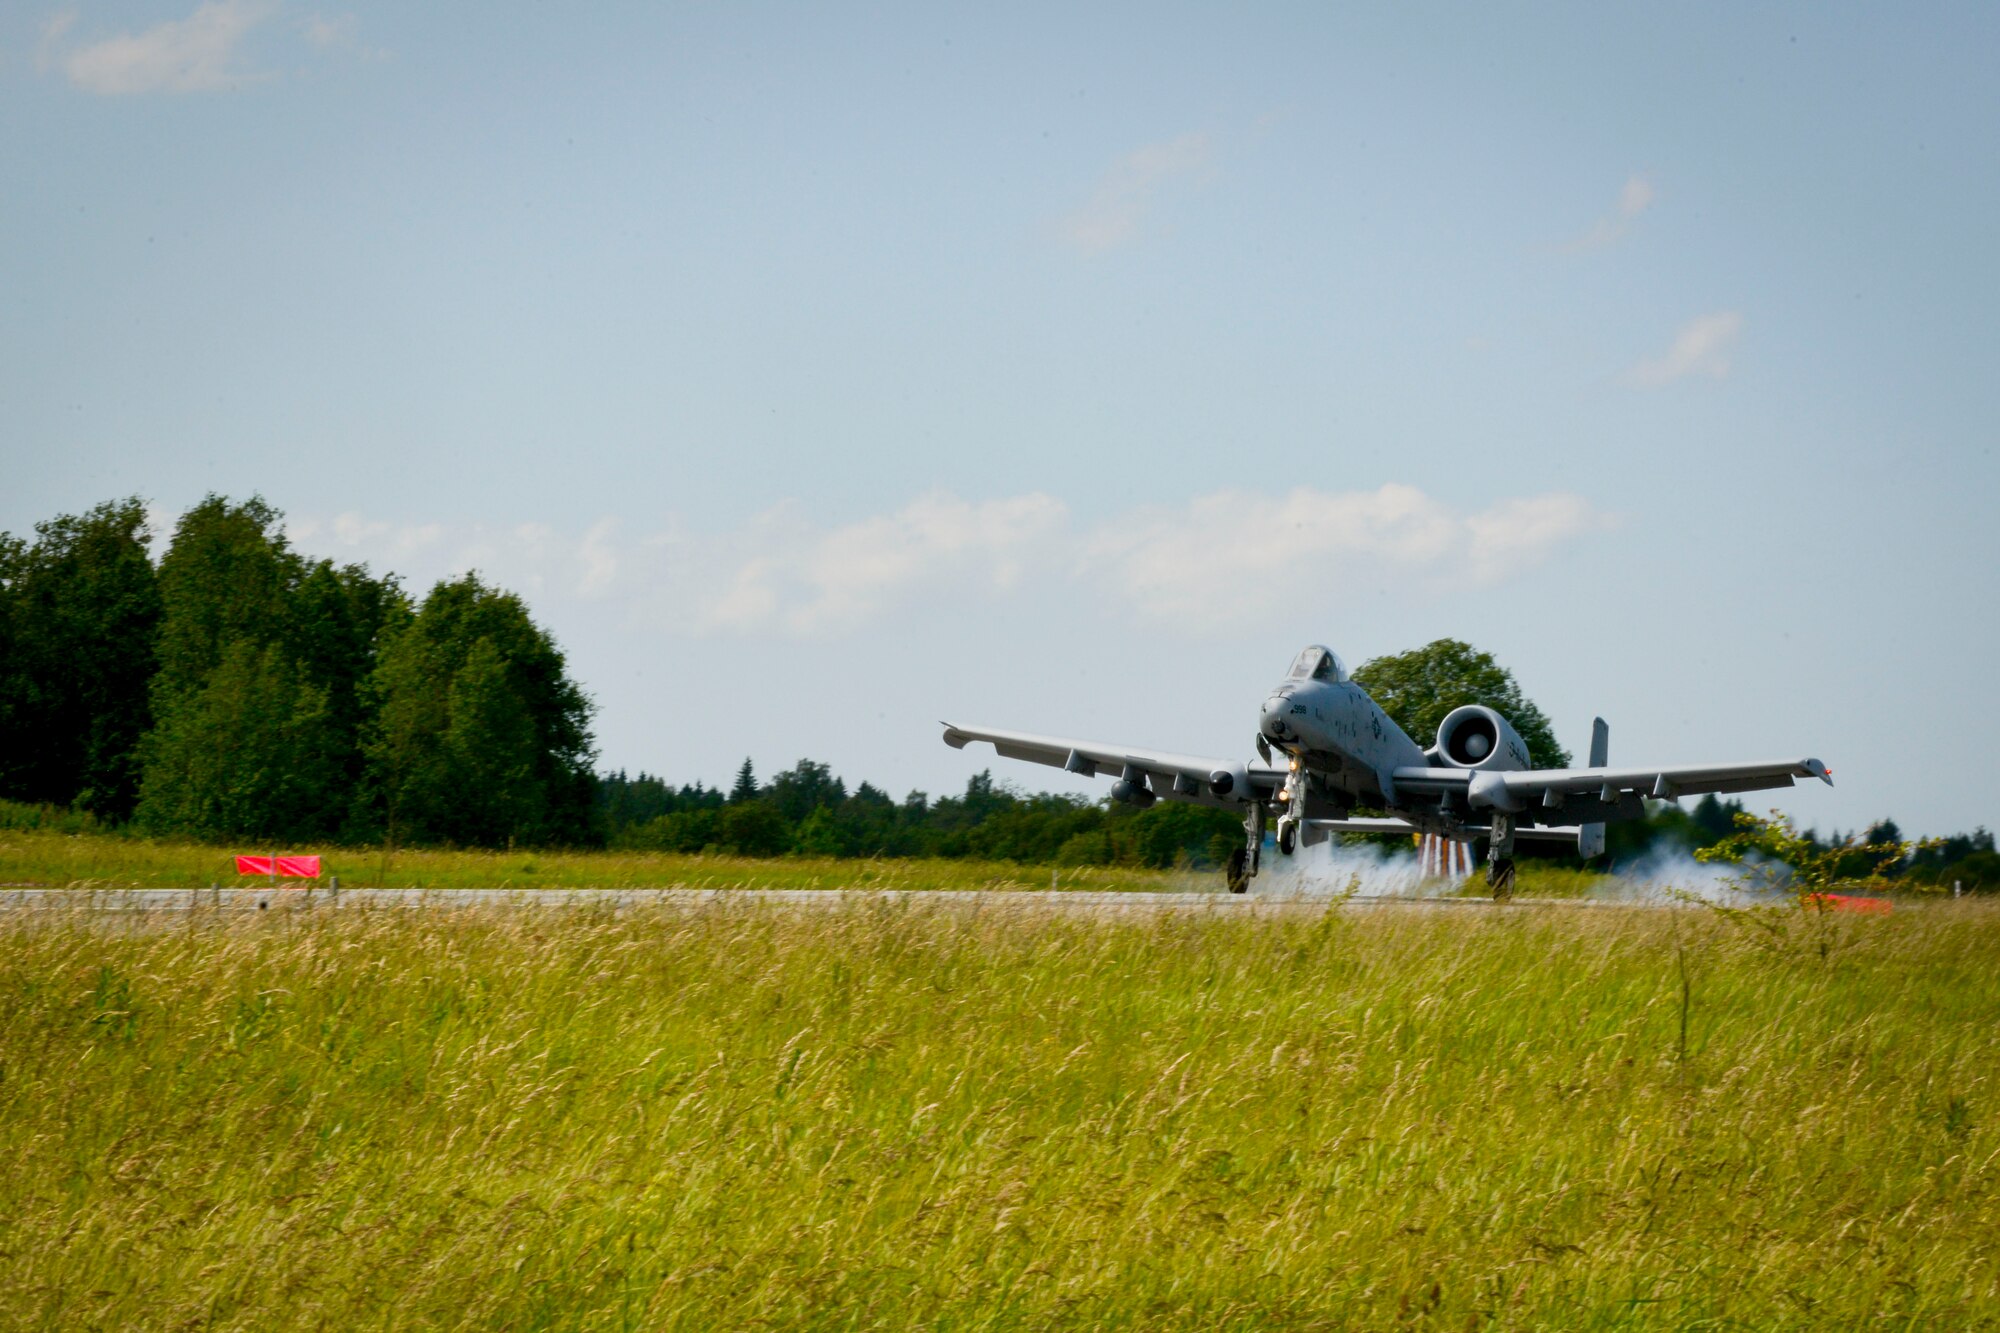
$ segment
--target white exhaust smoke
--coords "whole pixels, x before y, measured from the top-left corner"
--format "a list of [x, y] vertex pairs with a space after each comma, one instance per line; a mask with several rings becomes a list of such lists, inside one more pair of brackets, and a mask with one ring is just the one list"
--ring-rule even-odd
[[1717, 905], [1748, 906], [1782, 897], [1782, 875], [1775, 878], [1758, 873], [1757, 864], [1707, 863], [1696, 860], [1685, 847], [1655, 847], [1629, 865], [1619, 867], [1589, 894], [1592, 898], [1663, 904], [1690, 899]]
[[1320, 898], [1351, 894], [1364, 897], [1442, 897], [1454, 895], [1462, 880], [1426, 874], [1424, 865], [1411, 850], [1368, 844], [1347, 844], [1332, 839], [1315, 845], [1301, 847], [1290, 857], [1280, 856], [1270, 845], [1265, 848], [1260, 875], [1253, 881], [1253, 893], [1279, 898]]

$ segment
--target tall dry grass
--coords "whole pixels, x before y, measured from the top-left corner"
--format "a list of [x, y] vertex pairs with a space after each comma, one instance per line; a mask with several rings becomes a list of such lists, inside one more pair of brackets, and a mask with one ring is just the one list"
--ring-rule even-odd
[[79, 913], [0, 922], [0, 1328], [295, 1328], [1136, 1327], [1596, 1328], [1972, 1327], [2000, 1323], [1995, 1253], [2000, 912], [1954, 905], [1830, 923], [1835, 941], [1690, 910], [1418, 909], [1090, 920], [877, 905], [834, 911], [336, 913], [114, 928]]

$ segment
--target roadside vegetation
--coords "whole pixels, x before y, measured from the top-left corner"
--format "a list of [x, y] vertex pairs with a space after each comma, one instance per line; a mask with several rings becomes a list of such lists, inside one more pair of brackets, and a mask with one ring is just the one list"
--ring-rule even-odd
[[1383, 910], [1091, 920], [877, 906], [837, 911], [347, 913], [134, 929], [60, 911], [0, 921], [0, 1327], [713, 1329], [718, 1327], [1953, 1328], [2000, 1324], [2000, 982], [2000, 909], [1942, 901], [1885, 918], [1831, 916], [1770, 930], [1702, 909]]
[[[342, 888], [483, 889], [507, 890], [552, 888], [835, 889], [935, 891], [1003, 890], [1225, 892], [1222, 873], [1187, 863], [1158, 870], [1144, 865], [1058, 866], [974, 858], [747, 857], [729, 854], [604, 850], [385, 849], [306, 845], [286, 851], [322, 856], [322, 890], [337, 876]], [[0, 888], [90, 889], [252, 887], [268, 883], [262, 876], [237, 876], [233, 857], [260, 849], [108, 833], [54, 817], [42, 823], [0, 821]], [[1520, 893], [1527, 897], [1578, 897], [1607, 884], [1602, 874], [1544, 863], [1527, 863], [1520, 874]], [[312, 881], [281, 880], [280, 891], [304, 891]], [[1347, 886], [1331, 883], [1319, 887], [1331, 896]], [[1474, 877], [1465, 891], [1479, 894], [1482, 882]]]
[[[1138, 891], [1223, 892], [1221, 872], [1181, 850], [1163, 867], [1135, 859], [1105, 864], [1046, 863], [1033, 858], [787, 855], [751, 856], [715, 851], [679, 852], [635, 848], [571, 849], [390, 848], [287, 844], [285, 853], [321, 856], [320, 886], [430, 889], [663, 888]], [[235, 856], [275, 849], [148, 837], [127, 828], [109, 832], [86, 814], [0, 802], [0, 887], [78, 889], [256, 887], [265, 880], [236, 874]], [[1854, 836], [1829, 846], [1812, 840], [1781, 819], [1760, 819], [1736, 812], [1737, 832], [1696, 849], [1695, 860], [1742, 864], [1736, 871], [1701, 875], [1705, 882], [1723, 881], [1741, 907], [1831, 893], [1919, 899], [1951, 890], [1924, 871], [1921, 861], [1933, 845], [1873, 842]], [[1628, 895], [1642, 887], [1616, 873], [1563, 860], [1531, 860], [1522, 862], [1517, 891], [1529, 899]], [[1363, 860], [1302, 887], [1326, 895], [1373, 891]], [[1646, 893], [1667, 893], [1675, 888], [1669, 867], [1641, 883]], [[1486, 897], [1483, 875], [1476, 872], [1458, 889], [1463, 896]], [[284, 880], [285, 889], [303, 890], [308, 881]]]
[[[1220, 874], [1117, 866], [1051, 867], [965, 858], [942, 860], [809, 857], [757, 858], [720, 854], [585, 850], [384, 849], [310, 845], [284, 848], [287, 853], [322, 855], [323, 887], [336, 875], [342, 888], [492, 889], [583, 888], [759, 888], [1165, 890], [1221, 888]], [[192, 842], [38, 829], [0, 829], [0, 888], [164, 888], [253, 887], [267, 881], [235, 874], [234, 853], [261, 850], [250, 846], [223, 848]], [[302, 891], [309, 881], [283, 880], [282, 890]]]

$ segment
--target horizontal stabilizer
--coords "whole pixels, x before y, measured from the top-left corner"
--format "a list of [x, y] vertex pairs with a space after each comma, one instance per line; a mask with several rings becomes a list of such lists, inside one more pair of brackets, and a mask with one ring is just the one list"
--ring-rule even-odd
[[[1352, 818], [1303, 821], [1307, 827], [1329, 833], [1414, 836], [1422, 831], [1414, 824], [1395, 818]], [[1516, 828], [1513, 835], [1516, 843], [1523, 846], [1576, 848], [1586, 831], [1576, 826], [1542, 827], [1523, 825]], [[1488, 836], [1488, 829], [1480, 826], [1468, 826], [1459, 840], [1467, 841]]]
[[1391, 818], [1353, 818], [1349, 819], [1317, 819], [1304, 821], [1308, 826], [1334, 833], [1364, 834], [1413, 835], [1420, 831], [1407, 821]]

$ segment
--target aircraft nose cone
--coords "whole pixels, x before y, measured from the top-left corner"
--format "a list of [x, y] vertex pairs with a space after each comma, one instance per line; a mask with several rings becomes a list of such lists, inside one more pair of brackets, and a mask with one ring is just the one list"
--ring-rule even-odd
[[1263, 734], [1270, 738], [1282, 740], [1289, 736], [1291, 729], [1286, 717], [1290, 704], [1288, 697], [1275, 694], [1266, 700], [1261, 711], [1260, 725]]

